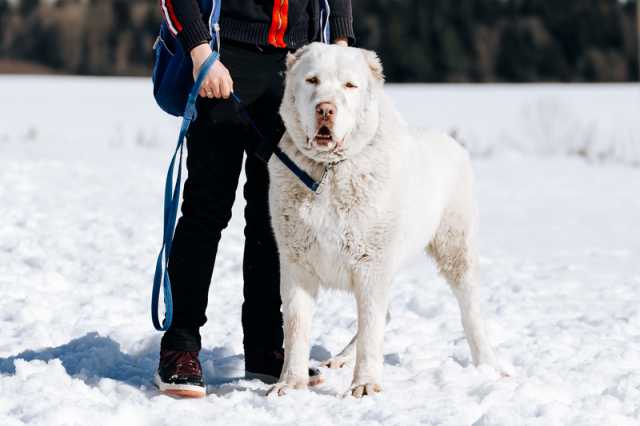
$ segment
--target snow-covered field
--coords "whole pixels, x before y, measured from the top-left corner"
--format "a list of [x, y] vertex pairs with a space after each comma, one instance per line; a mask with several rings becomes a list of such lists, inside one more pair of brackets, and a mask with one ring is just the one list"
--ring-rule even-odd
[[[384, 394], [359, 400], [340, 397], [349, 385], [350, 370], [325, 371], [325, 385], [278, 399], [265, 398], [266, 384], [244, 380], [240, 323], [242, 228], [241, 201], [221, 245], [203, 337], [205, 350], [201, 354], [209, 385], [209, 396], [201, 400], [177, 400], [158, 394], [151, 384], [160, 337], [152, 328], [148, 312], [152, 271], [161, 239], [162, 183], [178, 122], [165, 116], [153, 105], [147, 80], [1, 77], [0, 86], [0, 425], [267, 425], [357, 425], [640, 425], [640, 167], [640, 88], [636, 86], [391, 86], [390, 92], [411, 124], [453, 130], [474, 153], [481, 218], [481, 259], [482, 299], [491, 337], [503, 362], [515, 373], [510, 379], [472, 366], [453, 296], [428, 261], [398, 276], [392, 295], [392, 320], [386, 332]], [[315, 317], [312, 356], [314, 364], [341, 349], [355, 329], [355, 307], [349, 296], [329, 292], [321, 296]]]

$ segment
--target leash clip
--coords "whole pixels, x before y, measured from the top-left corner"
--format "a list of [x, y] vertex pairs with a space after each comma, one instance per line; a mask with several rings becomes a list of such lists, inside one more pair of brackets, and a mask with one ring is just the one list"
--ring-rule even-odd
[[339, 162], [326, 163], [323, 174], [322, 175], [320, 179], [314, 186], [313, 191], [315, 194], [319, 194], [322, 192], [322, 188], [325, 186], [324, 183], [330, 171], [332, 171], [337, 165], [338, 164], [344, 160], [337, 161]]
[[323, 184], [329, 172], [333, 167], [329, 165], [325, 166], [324, 171], [319, 181], [315, 182], [313, 186], [312, 190], [314, 194], [318, 195], [322, 193]]

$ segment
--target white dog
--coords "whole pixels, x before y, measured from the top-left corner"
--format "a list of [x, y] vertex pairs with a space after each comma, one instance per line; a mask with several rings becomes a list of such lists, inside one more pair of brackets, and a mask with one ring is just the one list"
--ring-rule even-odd
[[308, 381], [308, 363], [313, 304], [320, 287], [348, 290], [354, 293], [357, 302], [358, 328], [356, 337], [342, 353], [327, 364], [332, 367], [343, 366], [356, 351], [356, 362], [351, 392], [356, 397], [379, 392], [383, 365], [383, 338], [390, 287], [395, 273], [415, 255], [427, 251], [435, 260], [458, 300], [464, 328], [474, 363], [497, 366], [493, 351], [487, 339], [478, 303], [475, 240], [476, 216], [473, 197], [473, 178], [468, 152], [445, 134], [411, 131], [403, 121], [383, 92], [384, 77], [381, 64], [375, 53], [359, 49], [314, 43], [289, 56], [285, 95], [280, 111], [287, 129], [279, 147], [312, 176], [326, 176], [318, 194], [311, 192], [279, 160], [270, 161], [270, 206], [273, 226], [280, 252], [285, 344], [285, 361], [280, 380], [270, 392], [281, 395], [289, 388], [306, 388]]

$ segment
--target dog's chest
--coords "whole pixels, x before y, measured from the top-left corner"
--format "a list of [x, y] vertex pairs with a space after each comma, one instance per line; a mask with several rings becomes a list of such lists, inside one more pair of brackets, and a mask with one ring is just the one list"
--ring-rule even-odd
[[335, 258], [352, 265], [366, 261], [369, 257], [376, 233], [371, 231], [375, 226], [378, 215], [374, 196], [377, 183], [375, 174], [365, 173], [350, 168], [346, 170], [329, 173], [319, 194], [311, 194], [300, 201], [297, 209], [299, 224], [310, 232], [317, 246], [318, 254], [326, 258]]

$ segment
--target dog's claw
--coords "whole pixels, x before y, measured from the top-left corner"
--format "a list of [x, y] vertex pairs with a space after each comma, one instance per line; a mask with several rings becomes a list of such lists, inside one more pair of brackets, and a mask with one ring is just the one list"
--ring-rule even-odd
[[352, 396], [359, 399], [365, 396], [370, 396], [382, 392], [382, 388], [379, 384], [371, 383], [359, 385], [352, 387], [351, 392]]
[[285, 396], [292, 387], [289, 384], [285, 383], [278, 383], [272, 387], [267, 393], [268, 398], [269, 397], [273, 397], [275, 396], [280, 397]]
[[280, 397], [286, 395], [286, 394], [288, 390], [288, 385], [285, 383], [279, 383], [275, 385], [267, 392], [266, 396], [269, 397], [273, 397], [275, 396]]
[[271, 397], [275, 396], [280, 397], [286, 395], [290, 389], [298, 390], [302, 390], [307, 389], [307, 385], [303, 383], [295, 382], [287, 383], [289, 382], [278, 382], [267, 392], [266, 396]]
[[499, 375], [500, 379], [509, 379], [515, 375], [510, 366], [506, 368], [500, 363], [494, 361], [490, 362], [480, 363], [477, 368], [486, 368], [492, 370]]

